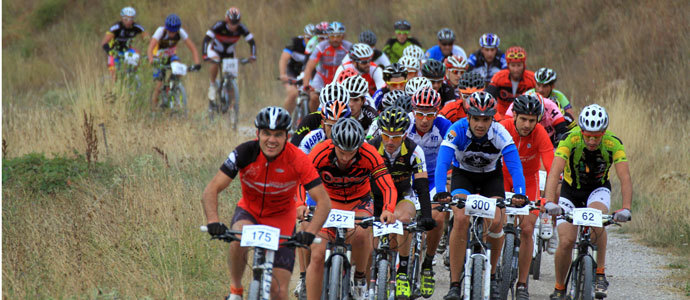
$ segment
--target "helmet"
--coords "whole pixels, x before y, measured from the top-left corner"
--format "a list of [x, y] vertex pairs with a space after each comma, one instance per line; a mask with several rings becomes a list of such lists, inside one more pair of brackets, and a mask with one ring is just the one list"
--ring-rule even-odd
[[372, 47], [374, 47], [377, 41], [377, 37], [374, 32], [370, 30], [366, 30], [361, 32], [358, 38], [358, 39], [360, 43], [364, 43]]
[[241, 16], [240, 11], [238, 8], [234, 7], [230, 7], [226, 12], [226, 17], [232, 24], [236, 24], [240, 22], [240, 18]]
[[339, 83], [343, 83], [344, 80], [350, 77], [357, 75], [359, 75], [359, 72], [352, 68], [344, 68], [338, 75], [338, 76], [335, 81], [335, 82]]
[[412, 96], [413, 95], [419, 90], [425, 88], [432, 88], [432, 84], [430, 80], [425, 77], [416, 77], [411, 79], [406, 83], [405, 87], [405, 91], [408, 95]]
[[344, 85], [337, 83], [330, 83], [323, 88], [320, 92], [319, 99], [322, 108], [327, 102], [332, 101], [336, 101], [343, 102], [349, 105], [349, 94], [347, 90]]
[[424, 52], [422, 48], [416, 45], [413, 44], [408, 46], [403, 50], [402, 55], [403, 56], [410, 56], [416, 59], [421, 61], [424, 57]]
[[526, 60], [527, 55], [525, 50], [521, 47], [517, 46], [513, 46], [513, 47], [508, 48], [505, 54], [506, 59], [507, 63], [516, 62], [525, 62]]
[[363, 97], [369, 94], [369, 85], [366, 79], [359, 75], [355, 75], [347, 78], [342, 83], [349, 92], [349, 97], [352, 98]]
[[472, 93], [468, 99], [464, 103], [466, 111], [468, 115], [479, 116], [493, 116], [496, 112], [495, 106], [496, 102], [495, 98], [489, 93], [482, 91]]
[[178, 32], [181, 27], [181, 19], [175, 14], [171, 14], [166, 17], [165, 22], [165, 29], [170, 32]]
[[398, 20], [400, 21], [396, 21], [394, 25], [394, 30], [410, 30], [411, 28], [411, 24], [406, 20]]
[[484, 88], [485, 82], [485, 80], [481, 74], [476, 72], [466, 72], [462, 77], [459, 82], [459, 89], [474, 88]]
[[429, 88], [424, 88], [417, 91], [412, 97], [412, 108], [438, 108], [440, 104], [441, 100], [441, 95], [432, 88], [428, 87]]
[[608, 114], [605, 109], [601, 106], [597, 104], [592, 104], [583, 108], [579, 116], [579, 120], [578, 124], [582, 130], [587, 131], [603, 131], [607, 129], [609, 122]]
[[555, 71], [551, 69], [547, 68], [541, 68], [535, 72], [534, 75], [535, 79], [537, 83], [547, 85], [545, 84], [550, 84], [555, 83], [557, 79], [557, 75]]
[[445, 65], [441, 62], [436, 60], [430, 59], [425, 62], [422, 66], [422, 75], [427, 78], [432, 79], [443, 79], [445, 75], [446, 71]]
[[410, 125], [411, 121], [407, 112], [401, 108], [397, 107], [390, 107], [383, 111], [380, 115], [377, 121], [378, 125], [380, 129], [392, 132], [406, 131]]
[[364, 141], [364, 130], [360, 123], [356, 120], [351, 118], [340, 118], [331, 129], [332, 141], [334, 145], [345, 151], [353, 151], [358, 149]]
[[468, 66], [468, 64], [467, 60], [460, 56], [452, 55], [447, 57], [444, 61], [444, 62], [446, 69], [461, 69], [466, 70]]
[[288, 130], [290, 127], [292, 122], [290, 114], [284, 108], [275, 106], [270, 106], [262, 109], [257, 115], [255, 121], [255, 125], [257, 129], [285, 130]]
[[327, 32], [329, 25], [329, 23], [325, 21], [323, 21], [315, 26], [316, 28], [316, 34], [323, 35], [325, 35]]
[[356, 43], [350, 48], [349, 55], [350, 59], [354, 62], [359, 62], [371, 60], [371, 57], [372, 59], [374, 53], [372, 49], [369, 45], [362, 43]]
[[304, 33], [305, 35], [310, 37], [311, 36], [316, 35], [316, 26], [313, 24], [307, 24], [304, 29]]
[[453, 42], [455, 39], [455, 34], [451, 29], [447, 28], [443, 28], [437, 33], [437, 37], [439, 41], [448, 41]]
[[512, 110], [515, 115], [520, 114], [531, 115], [535, 115], [538, 117], [538, 121], [540, 121], [544, 111], [543, 106], [543, 100], [534, 95], [520, 95], [514, 100]]
[[500, 44], [500, 38], [495, 34], [491, 33], [487, 33], [482, 35], [479, 39], [479, 43], [480, 47], [487, 48], [498, 48]]
[[331, 121], [336, 121], [341, 118], [345, 118], [350, 117], [351, 111], [348, 105], [342, 102], [336, 101], [328, 101], [322, 109], [321, 113], [324, 119], [333, 120]]
[[326, 32], [327, 34], [332, 35], [344, 34], [346, 31], [345, 26], [341, 23], [336, 21], [331, 23], [330, 23]]
[[120, 15], [122, 16], [120, 17], [128, 17], [133, 18], [136, 16], [136, 12], [134, 8], [130, 7], [124, 7], [121, 11]]
[[401, 108], [407, 112], [411, 112], [412, 110], [412, 105], [411, 96], [406, 94], [397, 98], [395, 102], [395, 106]]
[[387, 66], [385, 67], [382, 73], [383, 73], [383, 77], [384, 81], [390, 81], [391, 79], [392, 78], [397, 77], [401, 77], [406, 78], [407, 74], [407, 69], [402, 65], [398, 63], [394, 63]]
[[384, 95], [381, 103], [382, 107], [384, 110], [390, 107], [391, 107], [395, 106], [397, 99], [401, 98], [401, 97], [406, 95], [405, 92], [398, 90], [392, 90], [390, 91]]
[[403, 56], [398, 60], [398, 64], [402, 65], [405, 69], [410, 70], [408, 69], [413, 69], [418, 71], [420, 68], [420, 60], [414, 57], [410, 56]]

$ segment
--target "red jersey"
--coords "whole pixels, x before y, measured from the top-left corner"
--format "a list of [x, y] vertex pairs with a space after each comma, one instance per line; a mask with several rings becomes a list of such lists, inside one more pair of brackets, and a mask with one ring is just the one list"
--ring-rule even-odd
[[521, 81], [517, 84], [517, 90], [513, 94], [513, 86], [509, 76], [509, 69], [505, 69], [498, 72], [492, 77], [491, 81], [485, 90], [493, 95], [498, 100], [496, 107], [497, 110], [500, 115], [505, 115], [509, 105], [513, 102], [514, 99], [530, 89], [535, 88], [536, 84], [534, 77], [534, 72], [526, 69], [523, 73]]
[[285, 148], [274, 160], [268, 161], [260, 149], [258, 139], [240, 144], [228, 157], [220, 169], [225, 174], [234, 179], [239, 172], [240, 176], [242, 196], [237, 206], [249, 211], [256, 219], [267, 217], [284, 215], [289, 217], [294, 222], [296, 214], [294, 203], [297, 192], [298, 185], [303, 184], [307, 190], [321, 184], [321, 180], [316, 171], [309, 162], [308, 157], [298, 148], [290, 143], [286, 143]]
[[461, 119], [467, 117], [463, 106], [465, 102], [461, 98], [457, 100], [446, 104], [439, 112], [439, 114], [453, 123]]
[[370, 194], [370, 178], [374, 180], [379, 189], [383, 192], [383, 209], [394, 212], [397, 196], [397, 191], [391, 176], [388, 171], [382, 158], [378, 153], [377, 149], [367, 143], [363, 143], [353, 158], [354, 162], [345, 170], [340, 169], [337, 165], [337, 159], [335, 151], [335, 146], [330, 139], [316, 145], [309, 154], [309, 157], [321, 178], [328, 193], [332, 201], [346, 203], [356, 201]]

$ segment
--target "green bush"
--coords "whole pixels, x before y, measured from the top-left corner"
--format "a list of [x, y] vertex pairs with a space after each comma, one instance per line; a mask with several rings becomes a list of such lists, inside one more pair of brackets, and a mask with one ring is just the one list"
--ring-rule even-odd
[[34, 24], [36, 29], [41, 29], [48, 25], [49, 25], [56, 21], [66, 6], [67, 2], [66, 0], [46, 0], [41, 3], [34, 12]]

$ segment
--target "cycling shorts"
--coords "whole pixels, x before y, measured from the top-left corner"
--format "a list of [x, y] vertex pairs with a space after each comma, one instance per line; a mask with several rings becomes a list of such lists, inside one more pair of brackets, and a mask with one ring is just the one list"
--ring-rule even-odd
[[[587, 207], [594, 202], [599, 202], [605, 205], [606, 209], [610, 209], [611, 195], [611, 190], [610, 181], [608, 181], [602, 186], [578, 189], [573, 188], [566, 183], [562, 183], [561, 196], [559, 200], [559, 204], [564, 212], [572, 212], [574, 208], [583, 208]], [[559, 217], [557, 219], [557, 226], [566, 221]]]
[[493, 171], [486, 173], [479, 173], [471, 172], [455, 167], [452, 168], [451, 183], [451, 190], [453, 195], [458, 194], [463, 194], [467, 195], [474, 194], [478, 194], [487, 197], [505, 197], [502, 168], [497, 168]]
[[220, 63], [221, 59], [228, 58], [234, 58], [234, 49], [233, 47], [228, 47], [229, 50], [233, 50], [231, 53], [225, 52], [217, 53], [213, 48], [214, 43], [208, 43], [207, 50], [206, 48], [207, 54], [207, 60], [210, 60], [216, 63]]
[[115, 69], [116, 65], [120, 65], [120, 61], [119, 57], [124, 55], [126, 53], [131, 53], [133, 54], [138, 52], [135, 49], [131, 48], [124, 51], [119, 51], [115, 52], [119, 55], [109, 55], [107, 59], [107, 65], [109, 70], [111, 70]]
[[[331, 201], [331, 209], [336, 209], [348, 211], [353, 211], [358, 214], [365, 216], [373, 216], [374, 211], [374, 207], [372, 198], [368, 194], [366, 196], [348, 203], [339, 202], [335, 201]], [[327, 236], [330, 240], [334, 240], [336, 236], [335, 228], [322, 228], [320, 232]]]
[[[287, 216], [291, 218], [286, 218], [286, 216], [268, 217], [261, 218], [258, 220], [249, 212], [241, 207], [237, 206], [234, 213], [231, 225], [241, 220], [247, 220], [255, 224], [260, 224], [275, 227], [280, 229], [281, 235], [293, 235], [295, 226], [295, 218]], [[284, 269], [292, 272], [294, 267], [295, 257], [295, 253], [294, 248], [280, 246], [274, 257], [274, 267]]]
[[[539, 173], [537, 172], [530, 176], [525, 176], [526, 190], [526, 195], [530, 201], [536, 201], [540, 198], [539, 181]], [[507, 191], [511, 191], [513, 186], [512, 182], [512, 178], [508, 176], [504, 178], [504, 189]], [[539, 210], [535, 211], [531, 211], [531, 213], [537, 216], [539, 215]]]
[[[398, 197], [396, 202], [396, 206], [400, 203], [405, 201], [413, 204], [416, 210], [420, 210], [420, 205], [417, 197], [412, 188], [411, 188], [406, 191], [402, 192], [398, 190]], [[383, 201], [374, 201], [374, 216], [379, 217], [382, 211], [382, 207]]]

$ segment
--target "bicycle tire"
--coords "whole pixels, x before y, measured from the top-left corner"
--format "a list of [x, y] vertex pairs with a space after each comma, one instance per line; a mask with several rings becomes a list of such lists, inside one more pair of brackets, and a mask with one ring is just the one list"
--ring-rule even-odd
[[240, 95], [236, 79], [233, 77], [230, 81], [232, 88], [232, 95], [234, 98], [232, 115], [229, 115], [229, 116], [231, 120], [231, 124], [233, 129], [237, 129], [237, 125], [239, 121], [238, 119], [239, 117], [239, 107]]
[[540, 270], [543, 247], [544, 241], [540, 239], [542, 238], [536, 237], [538, 238], [537, 243], [537, 251], [535, 256], [532, 260], [531, 266], [532, 276], [534, 280], [539, 280], [540, 276]]
[[340, 255], [334, 255], [331, 259], [331, 264], [329, 272], [329, 276], [328, 291], [327, 295], [329, 300], [336, 300], [343, 299], [340, 288], [342, 280], [349, 280], [349, 278], [342, 278], [343, 257]]
[[252, 281], [249, 288], [248, 295], [248, 300], [257, 300], [261, 299], [260, 295], [261, 289], [261, 283], [257, 280], [252, 280]]
[[582, 300], [590, 300], [594, 299], [594, 269], [593, 267], [594, 263], [592, 257], [587, 255], [580, 260], [576, 278], [575, 295], [575, 299]]
[[375, 300], [386, 300], [388, 297], [388, 291], [387, 286], [389, 273], [388, 275], [389, 264], [388, 260], [384, 259], [377, 262], [377, 270], [376, 287], [375, 292], [376, 290], [376, 295]]
[[[414, 236], [410, 245], [411, 249], [410, 254], [408, 261], [408, 274], [410, 281], [411, 292], [410, 299], [415, 299], [421, 297], [421, 284], [420, 280], [421, 264], [421, 258], [424, 253], [423, 245], [419, 247], [419, 251], [417, 251], [417, 238], [418, 237]], [[422, 233], [414, 233], [417, 235]]]
[[511, 233], [506, 233], [505, 237], [502, 254], [500, 269], [500, 291], [501, 299], [506, 299], [510, 290], [512, 286], [513, 278], [512, 262], [514, 257], [515, 239], [515, 235]]
[[178, 110], [182, 113], [184, 117], [187, 117], [188, 113], [187, 102], [187, 97], [186, 90], [182, 83], [178, 83], [176, 89], [171, 93], [173, 106], [176, 106], [176, 110]]
[[484, 281], [483, 283], [484, 275], [484, 258], [481, 256], [476, 256], [472, 258], [472, 265], [473, 263], [471, 278], [471, 283], [470, 300], [481, 300], [483, 297]]

